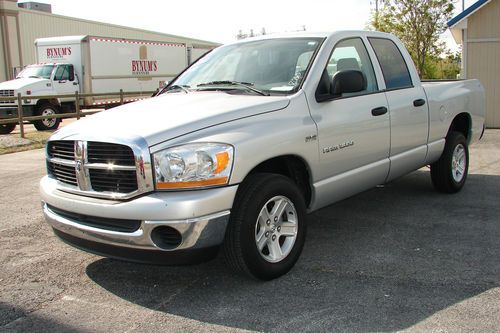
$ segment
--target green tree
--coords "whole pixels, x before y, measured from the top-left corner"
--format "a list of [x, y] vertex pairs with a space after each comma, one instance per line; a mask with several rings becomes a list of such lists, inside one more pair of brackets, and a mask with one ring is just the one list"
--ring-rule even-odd
[[381, 4], [379, 12], [373, 15], [369, 26], [375, 30], [392, 33], [399, 37], [405, 45], [410, 53], [414, 61], [420, 75], [425, 75], [426, 63], [429, 58], [436, 58], [440, 56], [445, 49], [444, 43], [440, 40], [440, 36], [447, 28], [447, 22], [452, 18], [454, 7], [454, 0], [380, 0]]

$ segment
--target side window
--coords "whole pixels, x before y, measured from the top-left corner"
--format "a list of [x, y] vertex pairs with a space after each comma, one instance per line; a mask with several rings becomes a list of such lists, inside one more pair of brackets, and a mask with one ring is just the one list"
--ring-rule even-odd
[[326, 69], [330, 83], [331, 82], [335, 73], [345, 70], [360, 70], [365, 76], [367, 80], [367, 89], [358, 93], [348, 94], [344, 94], [344, 96], [359, 95], [377, 91], [378, 88], [372, 64], [363, 41], [359, 38], [352, 38], [339, 42], [335, 47], [330, 58]]
[[383, 73], [387, 89], [396, 89], [412, 87], [412, 80], [406, 63], [400, 51], [394, 42], [388, 39], [380, 38], [368, 38], [375, 52]]
[[69, 66], [65, 65], [59, 65], [57, 69], [54, 78], [54, 80], [59, 81], [69, 80], [70, 75], [69, 70]]

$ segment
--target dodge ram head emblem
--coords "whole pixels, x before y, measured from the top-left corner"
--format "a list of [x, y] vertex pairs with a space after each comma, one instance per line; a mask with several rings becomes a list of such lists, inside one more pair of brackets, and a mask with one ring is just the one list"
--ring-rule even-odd
[[77, 173], [80, 173], [82, 170], [82, 163], [81, 161], [77, 161], [76, 164], [75, 169]]

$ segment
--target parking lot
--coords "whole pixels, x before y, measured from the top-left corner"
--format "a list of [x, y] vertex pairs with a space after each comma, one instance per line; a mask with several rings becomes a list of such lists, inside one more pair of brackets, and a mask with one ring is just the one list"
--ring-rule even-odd
[[500, 321], [500, 130], [489, 130], [480, 144], [471, 147], [470, 173], [464, 190], [456, 195], [444, 195], [433, 191], [428, 170], [422, 169], [382, 187], [378, 187], [309, 215], [309, 227], [305, 248], [295, 268], [282, 278], [268, 282], [253, 281], [233, 274], [225, 265], [221, 257], [202, 265], [177, 267], [139, 265], [102, 258], [69, 247], [55, 237], [42, 216], [38, 193], [38, 181], [46, 173], [43, 149], [0, 156], [0, 268], [0, 331], [12, 332], [55, 331], [82, 332], [232, 332], [237, 331], [296, 332], [360, 332], [383, 331], [434, 332], [499, 332]]

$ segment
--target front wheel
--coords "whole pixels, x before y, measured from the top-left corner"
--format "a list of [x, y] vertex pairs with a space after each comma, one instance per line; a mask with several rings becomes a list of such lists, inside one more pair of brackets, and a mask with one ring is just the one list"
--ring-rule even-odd
[[431, 165], [431, 177], [434, 187], [439, 191], [445, 193], [455, 193], [461, 190], [465, 183], [467, 177], [469, 164], [469, 155], [467, 141], [463, 134], [459, 132], [451, 132], [447, 135], [445, 147], [442, 155], [439, 160]]
[[237, 271], [262, 280], [270, 280], [278, 277], [286, 273], [294, 266], [300, 255], [305, 241], [306, 229], [305, 213], [306, 209], [304, 199], [298, 188], [290, 179], [280, 175], [262, 173], [252, 175], [241, 185], [233, 208], [224, 243], [224, 251], [226, 260], [231, 267]]
[[10, 124], [1, 124], [0, 127], [0, 134], [8, 134], [12, 132], [16, 127], [17, 124], [16, 123], [12, 123]]
[[[56, 130], [59, 126], [60, 122], [60, 118], [54, 118], [50, 119], [46, 119], [38, 120], [33, 122], [34, 127], [39, 131]], [[49, 116], [58, 114], [59, 108], [51, 104], [43, 104], [38, 108], [37, 115], [42, 116]]]

